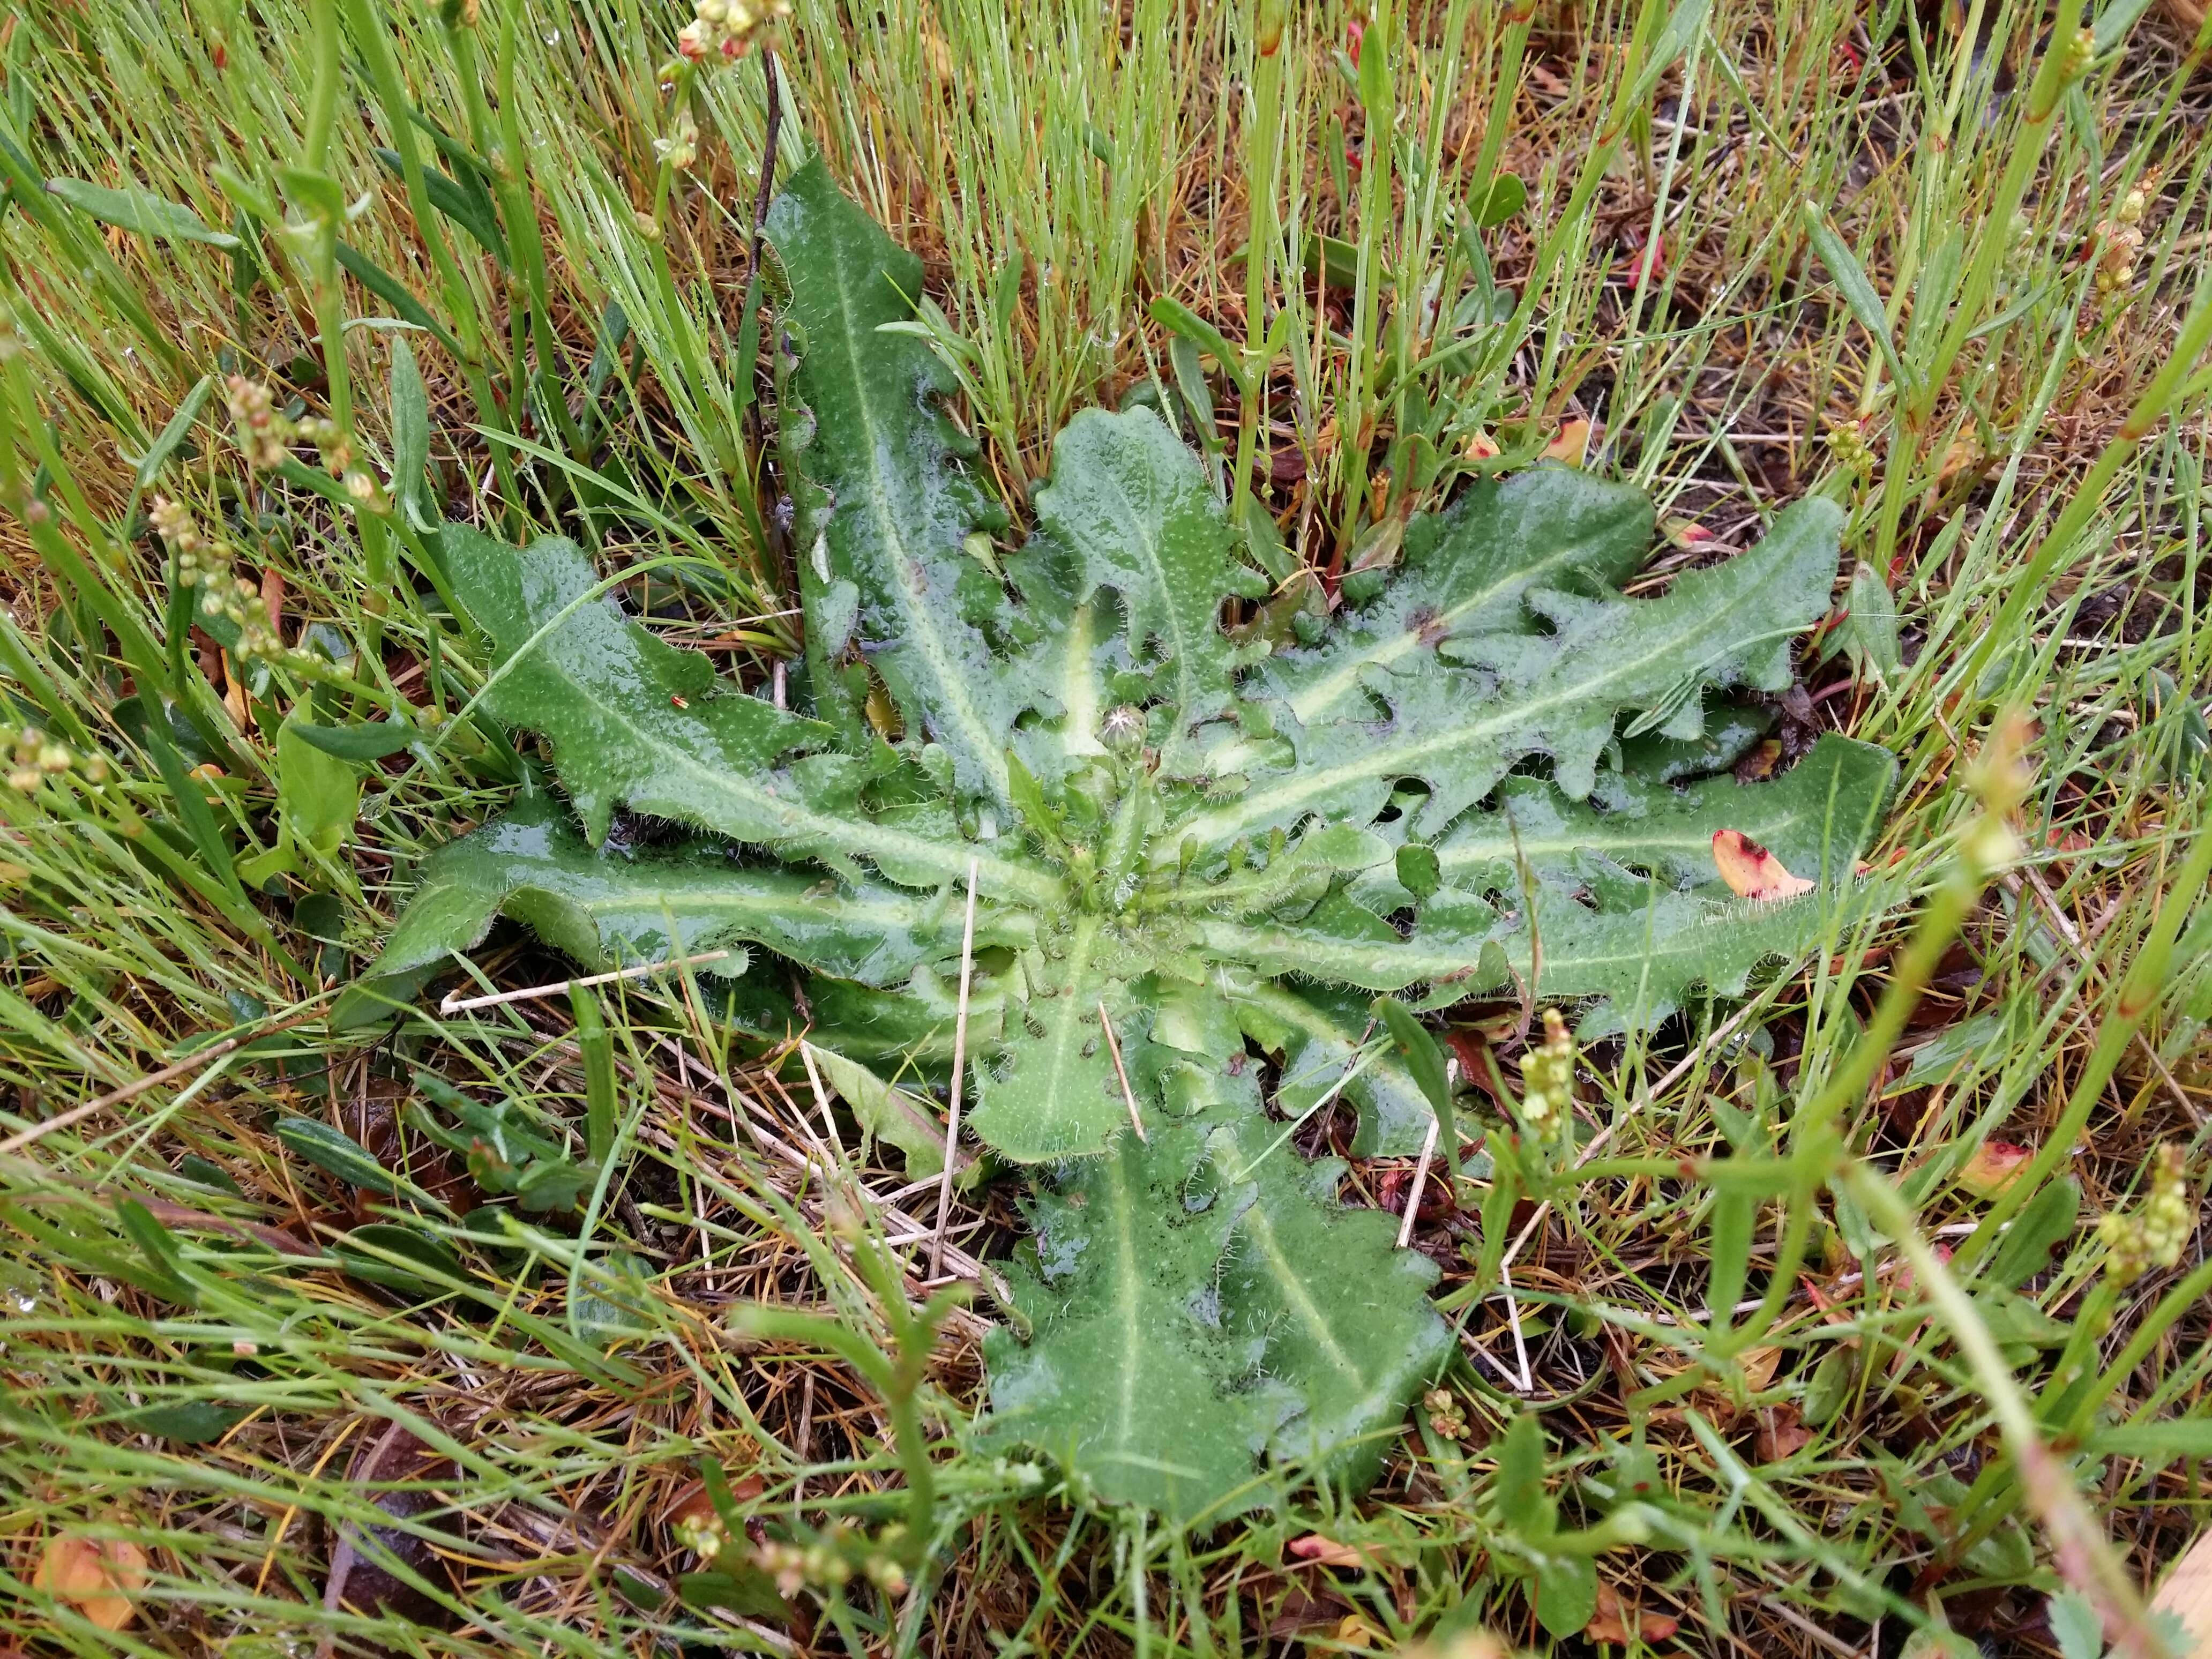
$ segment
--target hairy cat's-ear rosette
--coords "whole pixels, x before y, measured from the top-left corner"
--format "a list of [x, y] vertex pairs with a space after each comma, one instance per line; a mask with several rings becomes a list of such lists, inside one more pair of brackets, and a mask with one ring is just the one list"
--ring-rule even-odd
[[[1355, 1157], [1418, 1152], [1435, 1110], [1368, 1017], [1378, 991], [1436, 1009], [1477, 994], [1576, 1006], [1583, 1032], [1651, 1028], [1701, 996], [1740, 995], [1762, 969], [1828, 946], [1884, 900], [1855, 874], [1881, 820], [1895, 767], [1885, 751], [1830, 735], [1777, 781], [1740, 784], [1727, 770], [1765, 728], [1760, 699], [1791, 684], [1794, 641], [1829, 607], [1841, 514], [1820, 501], [1786, 508], [1751, 550], [1628, 598], [1653, 532], [1646, 498], [1563, 467], [1470, 483], [1449, 507], [1407, 524], [1401, 563], [1311, 644], [1269, 653], [1224, 627], [1231, 608], [1267, 594], [1197, 459], [1152, 411], [1085, 412], [1061, 432], [1018, 548], [944, 403], [956, 382], [911, 323], [922, 269], [835, 188], [818, 160], [794, 173], [767, 222], [781, 286], [779, 417], [807, 641], [787, 711], [653, 635], [576, 545], [555, 538], [523, 550], [449, 526], [441, 539], [453, 591], [492, 648], [483, 712], [544, 742], [567, 807], [538, 793], [428, 860], [390, 944], [339, 1013], [364, 1023], [404, 1001], [505, 915], [592, 968], [718, 948], [779, 957], [804, 975], [815, 1044], [940, 1080], [951, 1061], [969, 871], [977, 902], [968, 1014], [969, 1129], [1006, 1164], [1027, 1165], [1036, 1237], [1011, 1270], [1027, 1334], [991, 1337], [994, 1441], [1047, 1452], [1091, 1495], [1199, 1522], [1316, 1474], [1359, 1485], [1449, 1347], [1422, 1257], [1396, 1249], [1391, 1219], [1338, 1202], [1340, 1164], [1302, 1156], [1285, 1121], [1340, 1097], [1356, 1114]], [[1738, 899], [1711, 860], [1723, 832], [1759, 842], [1808, 884], [1783, 900]], [[605, 843], [621, 811], [684, 825], [690, 842], [630, 857]]]

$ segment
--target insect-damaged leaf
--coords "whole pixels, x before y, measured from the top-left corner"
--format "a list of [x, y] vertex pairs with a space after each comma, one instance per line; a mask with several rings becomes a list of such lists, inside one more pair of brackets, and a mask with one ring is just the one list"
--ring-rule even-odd
[[706, 656], [664, 645], [601, 592], [592, 562], [573, 542], [550, 537], [521, 550], [467, 526], [448, 526], [440, 538], [451, 577], [472, 619], [493, 640], [497, 678], [483, 694], [484, 710], [505, 724], [542, 732], [550, 742], [567, 790], [593, 842], [603, 839], [615, 808], [623, 803], [763, 842], [793, 833], [787, 813], [779, 811], [765, 778], [787, 755], [821, 746], [823, 729], [718, 683]]
[[1360, 687], [1370, 669], [1413, 670], [1444, 640], [1503, 630], [1528, 630], [1522, 598], [1534, 587], [1615, 583], [1632, 574], [1650, 547], [1655, 522], [1652, 504], [1640, 492], [1560, 468], [1541, 468], [1504, 480], [1478, 480], [1445, 513], [1416, 517], [1407, 527], [1401, 568], [1376, 599], [1341, 617], [1329, 635], [1315, 647], [1279, 653], [1260, 666], [1255, 689], [1281, 703], [1300, 727], [1369, 716], [1372, 710]]
[[1338, 1093], [1358, 1110], [1359, 1122], [1351, 1150], [1355, 1157], [1418, 1152], [1434, 1115], [1428, 1097], [1393, 1045], [1374, 1042], [1374, 1023], [1367, 998], [1322, 984], [1291, 988], [1269, 980], [1232, 980], [1232, 1004], [1240, 1030], [1282, 1061], [1276, 1103], [1285, 1116], [1298, 1117]]

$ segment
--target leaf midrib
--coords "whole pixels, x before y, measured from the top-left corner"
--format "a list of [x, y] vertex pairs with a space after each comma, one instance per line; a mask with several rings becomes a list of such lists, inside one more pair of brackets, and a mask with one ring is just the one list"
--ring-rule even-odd
[[1119, 1149], [1109, 1154], [1117, 1255], [1115, 1302], [1121, 1322], [1122, 1358], [1117, 1379], [1117, 1410], [1113, 1444], [1125, 1453], [1133, 1444], [1137, 1381], [1142, 1371], [1145, 1328], [1133, 1205], [1124, 1158]]
[[847, 382], [860, 405], [871, 487], [867, 492], [869, 513], [895, 560], [885, 584], [905, 623], [906, 635], [900, 643], [919, 645], [931, 668], [937, 701], [950, 706], [930, 714], [950, 713], [960, 726], [971, 758], [983, 772], [995, 799], [1004, 802], [1009, 794], [1006, 763], [989, 726], [970, 701], [933, 617], [902, 578], [905, 569], [917, 564], [890, 507], [890, 482], [883, 467], [882, 426], [862, 368], [859, 333], [845, 260], [836, 259], [838, 304], [846, 325], [839, 331], [846, 359]]
[[[1426, 948], [1418, 934], [1396, 945], [1363, 945], [1352, 940], [1339, 944], [1293, 930], [1224, 920], [1207, 920], [1199, 928], [1208, 951], [1235, 962], [1265, 954], [1297, 951], [1311, 978], [1334, 983], [1328, 963], [1388, 960], [1392, 972], [1405, 970], [1404, 984], [1437, 979], [1476, 965], [1483, 945], [1497, 942], [1516, 966], [1527, 964], [1528, 933], [1516, 927], [1469, 937], [1459, 946]], [[1656, 936], [1640, 933], [1636, 948], [1576, 953], [1562, 959], [1547, 945], [1547, 965], [1595, 969], [1701, 957], [1704, 953], [1692, 929], [1774, 922], [1804, 908], [1821, 907], [1830, 896], [1818, 891], [1788, 899], [1713, 904], [1686, 924]], [[1577, 920], [1588, 926], [1644, 922], [1650, 910], [1608, 913], [1583, 912]]]
[[[1712, 832], [1698, 829], [1664, 834], [1592, 825], [1579, 834], [1571, 830], [1554, 839], [1499, 835], [1490, 840], [1437, 843], [1441, 867], [1447, 872], [1502, 860], [1510, 861], [1517, 854], [1532, 860], [1540, 855], [1626, 849], [1638, 854], [1637, 863], [1645, 862], [1645, 855], [1662, 850], [1709, 849]], [[1808, 818], [1826, 816], [1828, 804], [1823, 799], [1817, 812], [1810, 802], [1777, 817], [1755, 819], [1760, 840], [1771, 842]], [[1756, 801], [1746, 805], [1755, 811]]]
[[1133, 632], [1164, 631], [1172, 641], [1177, 707], [1186, 722], [1194, 717], [1199, 705], [1198, 659], [1201, 647], [1193, 643], [1201, 632], [1214, 633], [1214, 617], [1206, 615], [1195, 622], [1186, 613], [1188, 607], [1176, 602], [1177, 586], [1173, 583], [1150, 516], [1138, 511], [1120, 475], [1110, 467], [1100, 469], [1123, 507], [1121, 521], [1133, 527], [1138, 555], [1152, 576], [1156, 602], [1144, 608], [1151, 614], [1139, 622], [1135, 600], [1128, 599]]
[[591, 687], [570, 673], [565, 659], [557, 653], [540, 653], [538, 665], [588, 702], [672, 767], [705, 781], [712, 792], [745, 796], [756, 809], [793, 826], [789, 837], [794, 841], [817, 840], [851, 854], [873, 858], [877, 848], [896, 849], [897, 856], [941, 869], [950, 878], [961, 874], [971, 857], [979, 864], [979, 891], [981, 871], [989, 871], [994, 884], [1046, 905], [1063, 897], [1061, 884], [1044, 872], [1030, 871], [975, 851], [973, 842], [950, 846], [868, 822], [868, 836], [854, 835], [850, 820], [817, 813], [786, 797], [755, 787], [750, 789], [733, 775], [713, 767], [642, 725], [617, 702], [596, 697]]
[[[809, 896], [805, 877], [792, 872], [790, 880], [802, 884], [798, 890], [781, 891], [764, 886], [743, 884], [730, 878], [744, 872], [730, 872], [718, 878], [703, 875], [690, 882], [657, 881], [653, 898], [683, 905], [687, 910], [725, 913], [739, 917], [792, 918], [919, 930], [929, 902], [926, 896], [879, 893], [860, 898], [839, 895]], [[579, 912], [593, 917], [654, 908], [638, 896], [605, 891], [580, 894], [538, 878], [527, 884], [572, 904]]]
[[1419, 629], [1406, 629], [1383, 638], [1370, 652], [1352, 653], [1346, 665], [1285, 702], [1302, 723], [1310, 722], [1315, 713], [1328, 710], [1349, 688], [1356, 686], [1359, 674], [1369, 665], [1388, 666], [1407, 653], [1422, 647], [1425, 635], [1445, 636], [1470, 611], [1493, 600], [1517, 580], [1524, 586], [1534, 586], [1540, 576], [1586, 550], [1583, 543], [1571, 542], [1550, 556], [1499, 578], [1438, 615], [1432, 623]]
[[1053, 1082], [1049, 1097], [1058, 1100], [1060, 1081], [1069, 1070], [1071, 1059], [1071, 1044], [1079, 1051], [1079, 1035], [1082, 1030], [1081, 1013], [1091, 959], [1103, 927], [1097, 916], [1086, 913], [1079, 921], [1067, 951], [1066, 988], [1054, 1001], [1049, 1024], [1052, 1035], [1048, 1056], [1047, 1075]]
[[[1604, 689], [1673, 654], [1687, 632], [1709, 632], [1713, 624], [1699, 617], [1692, 605], [1675, 602], [1691, 596], [1671, 594], [1639, 608], [1646, 612], [1665, 606], [1669, 614], [1651, 618], [1657, 638], [1641, 654], [1609, 667], [1594, 678], [1559, 684], [1548, 694], [1528, 699], [1504, 701], [1475, 722], [1414, 735], [1405, 733], [1379, 743], [1359, 758], [1324, 768], [1299, 768], [1280, 781], [1241, 798], [1234, 805], [1194, 817], [1172, 829], [1216, 848], [1229, 843], [1255, 823], [1279, 820], [1279, 812], [1304, 799], [1322, 796], [1344, 784], [1382, 776], [1404, 775], [1437, 750], [1468, 745], [1538, 721], [1546, 712], [1573, 701], [1605, 705]], [[1724, 617], [1759, 595], [1757, 584], [1745, 580], [1721, 615]], [[1715, 662], [1741, 646], [1740, 641], [1708, 657]], [[1620, 713], [1616, 704], [1606, 708], [1608, 721]], [[1181, 838], [1172, 833], [1161, 838], [1163, 846]], [[1756, 558], [1756, 551], [1738, 562], [1747, 563]], [[1557, 659], [1546, 675], [1557, 673]]]

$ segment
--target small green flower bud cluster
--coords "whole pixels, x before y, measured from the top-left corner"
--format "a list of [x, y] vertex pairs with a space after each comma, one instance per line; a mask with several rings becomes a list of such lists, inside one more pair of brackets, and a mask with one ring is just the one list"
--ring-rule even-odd
[[235, 374], [227, 380], [227, 401], [241, 449], [252, 468], [267, 471], [282, 466], [295, 443], [313, 447], [329, 475], [342, 479], [348, 495], [357, 506], [380, 514], [388, 510], [388, 499], [373, 473], [356, 465], [350, 441], [335, 422], [319, 416], [289, 417], [277, 408], [273, 394], [264, 384]]
[[241, 664], [259, 661], [312, 674], [324, 665], [321, 659], [303, 647], [286, 647], [269, 620], [257, 586], [250, 579], [232, 574], [231, 550], [225, 544], [206, 538], [183, 505], [157, 495], [148, 513], [155, 529], [175, 556], [179, 585], [202, 590], [197, 609], [203, 618], [228, 620], [238, 634], [231, 655]]
[[1422, 1404], [1430, 1427], [1440, 1438], [1456, 1442], [1468, 1437], [1469, 1429], [1464, 1408], [1457, 1398], [1449, 1389], [1437, 1389], [1424, 1394]]
[[1875, 450], [1868, 440], [1863, 422], [1859, 420], [1831, 420], [1826, 422], [1826, 441], [1838, 465], [1851, 471], [1863, 471], [1871, 468], [1876, 458]]
[[753, 35], [765, 23], [789, 16], [791, 10], [789, 0], [695, 0], [695, 20], [678, 32], [678, 51], [684, 58], [696, 64], [717, 52], [726, 60], [733, 61], [749, 51]]
[[106, 758], [96, 753], [81, 755], [35, 726], [24, 726], [3, 738], [10, 762], [5, 778], [9, 787], [25, 794], [33, 793], [50, 781], [70, 775], [95, 787], [106, 783], [112, 774]]
[[2079, 80], [2088, 72], [2095, 59], [2096, 51], [2094, 32], [2088, 27], [2083, 27], [2077, 29], [2066, 45], [2061, 70], [2063, 81], [2069, 84]]
[[2171, 1144], [2160, 1146], [2150, 1169], [2150, 1191], [2140, 1212], [2130, 1214], [2115, 1212], [2102, 1218], [2098, 1235], [2109, 1251], [2106, 1270], [2116, 1285], [2124, 1287], [2134, 1283], [2154, 1267], [2166, 1269], [2176, 1267], [2195, 1230], [2196, 1216], [2187, 1188], [2183, 1147]]
[[672, 132], [668, 137], [654, 139], [653, 145], [656, 157], [675, 172], [689, 171], [697, 158], [697, 130], [696, 121], [686, 110], [678, 115]]
[[770, 1540], [757, 1547], [761, 1565], [774, 1576], [780, 1593], [788, 1597], [808, 1587], [832, 1590], [842, 1589], [858, 1572], [890, 1597], [904, 1593], [908, 1575], [892, 1551], [905, 1530], [894, 1522], [872, 1541], [854, 1528], [842, 1522], [804, 1544]]
[[281, 466], [288, 456], [292, 428], [276, 406], [274, 397], [266, 386], [240, 375], [231, 375], [227, 381], [227, 404], [242, 448], [251, 466], [269, 471]]
[[2148, 209], [2150, 179], [2144, 179], [2130, 188], [2108, 220], [2098, 225], [2094, 240], [2098, 261], [2094, 283], [2099, 295], [2109, 300], [2133, 281], [2137, 259], [2146, 240], [2142, 225]]
[[672, 1530], [677, 1542], [703, 1561], [710, 1562], [718, 1556], [728, 1540], [728, 1534], [718, 1512], [710, 1508], [702, 1508], [678, 1518]]
[[1524, 1091], [1519, 1113], [1526, 1127], [1543, 1139], [1556, 1139], [1564, 1134], [1571, 1118], [1573, 1077], [1577, 1057], [1575, 1044], [1558, 1009], [1545, 1010], [1545, 1039], [1541, 1044], [1528, 1049], [1519, 1060]]
[[229, 550], [220, 543], [210, 543], [199, 530], [187, 508], [167, 497], [155, 495], [148, 513], [152, 526], [176, 558], [178, 584], [189, 588], [205, 581], [220, 582], [229, 578]]

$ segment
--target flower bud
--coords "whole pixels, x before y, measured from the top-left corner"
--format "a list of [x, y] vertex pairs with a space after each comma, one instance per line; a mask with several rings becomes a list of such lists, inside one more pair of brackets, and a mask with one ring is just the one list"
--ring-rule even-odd
[[149, 511], [149, 520], [164, 543], [178, 553], [181, 560], [196, 554], [204, 543], [188, 510], [166, 497], [156, 495]]
[[2063, 82], [2071, 83], [2087, 73], [2095, 60], [2096, 50], [2094, 32], [2088, 27], [2084, 27], [2076, 30], [2066, 45], [2061, 70]]
[[1113, 753], [1127, 756], [1142, 744], [1147, 725], [1142, 711], [1131, 705], [1122, 704], [1109, 711], [1101, 722], [1099, 735], [1101, 742]]
[[2176, 1144], [2160, 1146], [2150, 1170], [2150, 1189], [2141, 1211], [2132, 1215], [2117, 1212], [2106, 1216], [2099, 1225], [2099, 1237], [2109, 1251], [2106, 1269], [2118, 1285], [2129, 1286], [2153, 1268], [2169, 1269], [2177, 1265], [2195, 1230], [2196, 1214], [2186, 1182], [2184, 1149]]
[[1975, 819], [1967, 828], [1960, 842], [1960, 854], [1976, 877], [1986, 881], [2009, 867], [2023, 855], [2025, 848], [2019, 836], [2000, 819], [1984, 815]]
[[1464, 1409], [1455, 1396], [1448, 1389], [1436, 1388], [1423, 1395], [1422, 1404], [1430, 1427], [1441, 1438], [1455, 1441], [1466, 1437], [1469, 1430]]
[[1519, 1060], [1525, 1091], [1519, 1111], [1525, 1126], [1544, 1139], [1558, 1139], [1565, 1131], [1572, 1112], [1572, 1088], [1577, 1048], [1557, 1008], [1545, 1010], [1545, 1041], [1525, 1053]]

